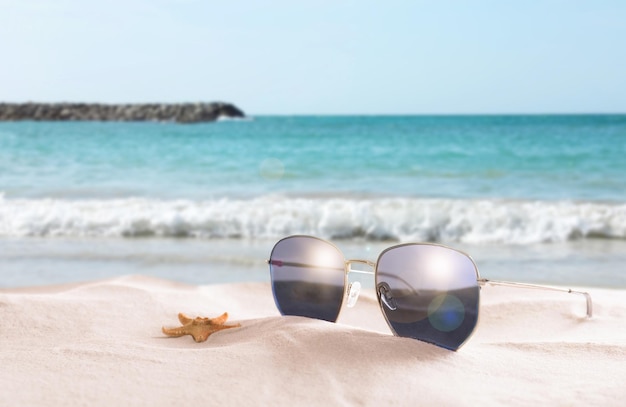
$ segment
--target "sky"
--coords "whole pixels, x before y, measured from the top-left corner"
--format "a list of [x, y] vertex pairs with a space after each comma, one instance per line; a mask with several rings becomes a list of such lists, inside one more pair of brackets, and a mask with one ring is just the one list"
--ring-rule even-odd
[[0, 0], [0, 102], [30, 102], [169, 103], [222, 101], [233, 103], [249, 115], [334, 114], [399, 114], [626, 113], [626, 0], [531, 0], [527, 1], [487, 0], [361, 0], [357, 1], [259, 0]]

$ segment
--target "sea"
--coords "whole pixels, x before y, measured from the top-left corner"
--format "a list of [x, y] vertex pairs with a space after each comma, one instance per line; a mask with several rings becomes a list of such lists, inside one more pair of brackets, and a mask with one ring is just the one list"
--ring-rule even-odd
[[254, 116], [243, 119], [194, 124], [162, 122], [0, 122], [0, 288], [74, 283], [138, 274], [196, 285], [270, 281], [266, 260], [276, 240], [292, 234], [307, 234], [330, 240], [348, 257], [375, 260], [382, 249], [403, 242], [438, 242], [470, 253], [483, 278], [578, 287], [626, 287], [626, 115], [437, 115], [389, 116]]

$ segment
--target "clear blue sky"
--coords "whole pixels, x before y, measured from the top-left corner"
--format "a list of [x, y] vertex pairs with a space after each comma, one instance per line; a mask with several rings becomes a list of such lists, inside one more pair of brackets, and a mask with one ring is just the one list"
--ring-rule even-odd
[[626, 113], [626, 0], [539, 0], [519, 1], [497, 0], [420, 1], [402, 0], [369, 1], [247, 0], [0, 0], [0, 101], [21, 102], [29, 101], [122, 102], [170, 102], [225, 101], [234, 103], [249, 114], [339, 114], [524, 113], [572, 113], [591, 112]]

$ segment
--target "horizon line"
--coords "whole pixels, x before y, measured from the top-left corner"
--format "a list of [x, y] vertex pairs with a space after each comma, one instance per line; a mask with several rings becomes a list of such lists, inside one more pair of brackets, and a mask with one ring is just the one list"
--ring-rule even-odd
[[5, 101], [0, 101], [0, 104], [33, 104], [50, 105], [65, 104], [110, 105], [173, 105], [196, 104], [210, 104], [215, 103], [230, 104], [242, 110], [248, 117], [255, 116], [283, 116], [287, 117], [304, 116], [334, 116], [338, 117], [361, 116], [455, 116], [559, 116], [592, 115], [604, 116], [615, 115], [626, 115], [626, 110], [620, 111], [564, 111], [526, 112], [522, 111], [512, 112], [405, 112], [339, 112], [335, 113], [331, 112], [277, 112], [245, 113], [247, 109], [240, 107], [239, 104], [222, 100], [204, 101], [168, 102], [160, 102], [156, 101], [148, 102], [84, 102], [70, 101], [42, 102], [29, 100], [25, 102]]

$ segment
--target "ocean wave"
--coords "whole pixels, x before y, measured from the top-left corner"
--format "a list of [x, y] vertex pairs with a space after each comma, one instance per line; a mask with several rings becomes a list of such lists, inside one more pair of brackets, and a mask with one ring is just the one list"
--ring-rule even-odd
[[588, 238], [626, 239], [626, 204], [558, 201], [527, 201], [395, 198], [374, 199], [324, 198], [289, 198], [281, 196], [266, 196], [247, 200], [225, 199], [200, 201], [180, 200], [162, 200], [137, 198], [97, 200], [25, 199], [7, 198], [0, 195], [0, 236], [9, 237], [50, 236], [85, 237], [137, 237], [142, 236], [214, 238], [278, 238], [292, 234], [309, 234], [327, 238], [361, 238], [377, 240], [529, 244], [547, 242], [558, 242]]

